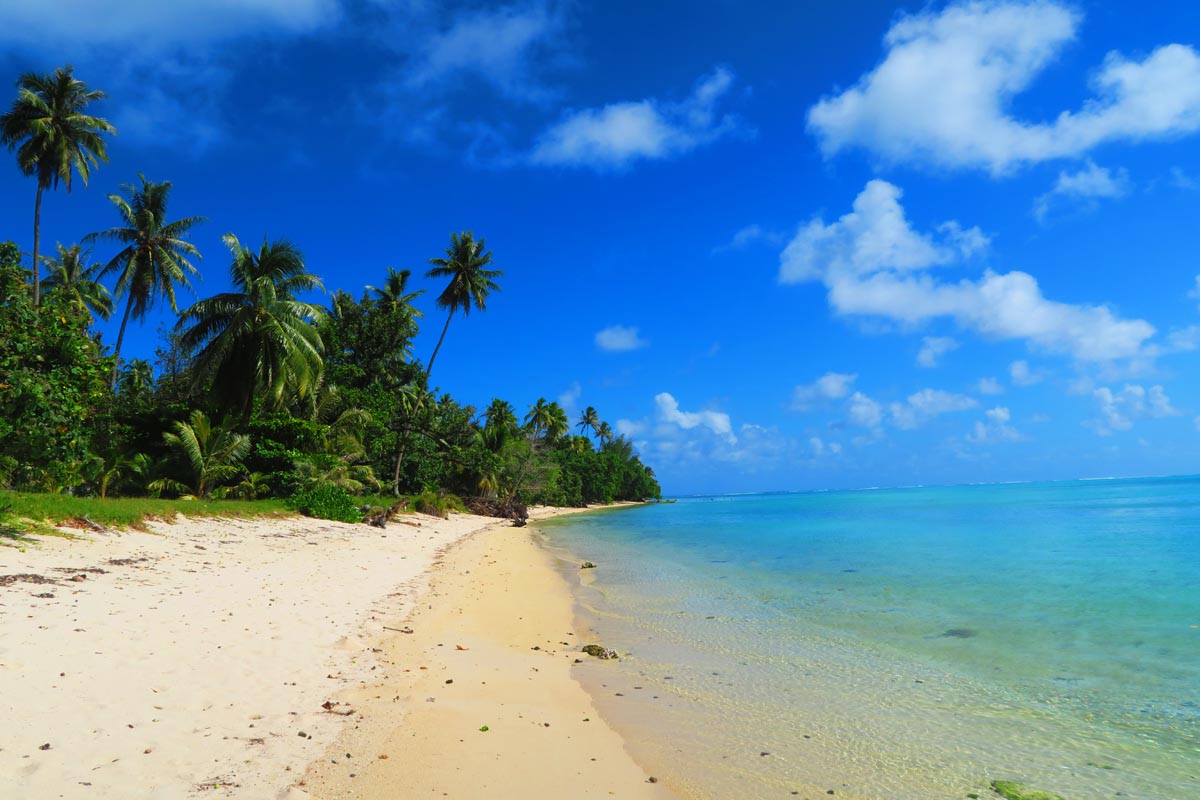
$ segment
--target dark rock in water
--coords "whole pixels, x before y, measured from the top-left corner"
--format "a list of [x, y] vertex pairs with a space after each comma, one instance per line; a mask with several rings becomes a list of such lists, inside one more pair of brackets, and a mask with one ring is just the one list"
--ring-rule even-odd
[[596, 564], [590, 561], [585, 561], [580, 565], [580, 569], [592, 569], [596, 568]]
[[844, 573], [855, 573], [859, 571], [856, 569], [845, 569], [841, 571]]
[[1063, 796], [1056, 793], [1030, 789], [1023, 784], [1013, 781], [992, 781], [990, 785], [995, 792], [1008, 800], [1064, 800]]
[[941, 634], [941, 638], [959, 638], [964, 639], [973, 637], [977, 634], [974, 630], [966, 628], [951, 628]]
[[618, 657], [617, 651], [594, 644], [590, 644], [581, 648], [582, 652], [600, 659], [614, 659]]

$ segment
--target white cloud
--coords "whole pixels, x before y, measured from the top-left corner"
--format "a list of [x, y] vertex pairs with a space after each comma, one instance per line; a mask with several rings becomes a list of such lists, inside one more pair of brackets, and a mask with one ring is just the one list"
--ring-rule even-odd
[[984, 377], [977, 382], [976, 388], [981, 394], [990, 395], [1002, 394], [1004, 390], [1001, 384], [993, 377]]
[[1126, 170], [1111, 171], [1088, 160], [1086, 166], [1075, 172], [1061, 171], [1053, 187], [1034, 201], [1033, 216], [1042, 223], [1054, 209], [1069, 205], [1078, 205], [1082, 202], [1085, 208], [1092, 208], [1099, 199], [1116, 199], [1126, 195], [1130, 188], [1130, 181]]
[[842, 451], [842, 447], [840, 443], [834, 442], [825, 442], [820, 437], [812, 436], [809, 440], [809, 450], [813, 458], [822, 458], [827, 455], [834, 456], [839, 455]]
[[419, 89], [434, 83], [449, 81], [465, 74], [473, 74], [508, 96], [520, 99], [536, 99], [545, 95], [533, 76], [533, 60], [540, 50], [552, 45], [562, 32], [564, 21], [558, 8], [546, 2], [528, 2], [502, 7], [467, 10], [456, 14], [446, 28], [428, 37], [406, 74], [405, 79], [410, 87]]
[[959, 347], [959, 343], [951, 337], [927, 337], [922, 338], [922, 346], [917, 355], [917, 365], [926, 368], [938, 367], [941, 357]]
[[1018, 360], [1011, 363], [1009, 370], [1011, 379], [1014, 385], [1023, 387], [1033, 385], [1038, 383], [1045, 377], [1039, 372], [1030, 369], [1027, 361], [1023, 360]]
[[1182, 413], [1173, 407], [1162, 385], [1154, 385], [1147, 390], [1144, 386], [1135, 384], [1125, 384], [1120, 392], [1114, 393], [1109, 387], [1101, 387], [1095, 390], [1093, 394], [1099, 408], [1099, 419], [1089, 421], [1084, 424], [1102, 436], [1109, 436], [1115, 431], [1125, 431], [1132, 427], [1135, 420], [1143, 417], [1156, 418], [1176, 416]]
[[88, 49], [113, 45], [136, 45], [136, 52], [141, 54], [222, 39], [257, 37], [272, 31], [304, 33], [336, 21], [342, 12], [340, 0], [171, 0], [55, 0], [51, 2], [30, 2], [26, 0], [0, 0], [0, 41], [42, 49], [51, 41], [59, 52], [68, 44], [74, 49]]
[[968, 441], [978, 444], [1021, 441], [1026, 437], [1010, 425], [1011, 413], [1007, 407], [998, 406], [986, 411], [984, 420], [976, 422], [972, 431], [967, 436]]
[[1052, 121], [1019, 120], [1009, 113], [1014, 101], [1075, 37], [1082, 16], [1071, 7], [1048, 0], [971, 1], [899, 17], [884, 37], [886, 55], [881, 63], [844, 92], [824, 98], [809, 110], [808, 123], [827, 157], [850, 147], [862, 147], [890, 162], [916, 161], [947, 167], [975, 167], [1001, 173], [1027, 162], [1080, 157], [1102, 143], [1166, 138], [1190, 133], [1200, 128], [1200, 58], [1192, 48], [1174, 43], [1158, 48], [1139, 61], [1110, 52], [1092, 79], [1093, 96], [1077, 110], [1055, 113]]
[[730, 444], [736, 444], [738, 438], [733, 434], [729, 414], [709, 410], [694, 412], [681, 411], [677, 401], [671, 394], [664, 392], [655, 396], [658, 418], [662, 421], [686, 430], [703, 427], [723, 438]]
[[1193, 419], [1193, 424], [1197, 431], [1200, 431], [1200, 416], [1198, 416]]
[[1191, 299], [1200, 300], [1200, 274], [1195, 277], [1193, 288], [1188, 292], [1187, 296]]
[[963, 229], [958, 223], [943, 223], [936, 234], [920, 234], [911, 227], [900, 203], [901, 189], [882, 180], [871, 180], [854, 201], [853, 210], [830, 225], [817, 218], [802, 227], [780, 256], [780, 281], [785, 284], [819, 281], [827, 287], [830, 305], [840, 314], [880, 317], [911, 325], [949, 317], [961, 327], [993, 339], [1021, 339], [1042, 350], [1068, 354], [1079, 360], [1101, 362], [1138, 357], [1155, 329], [1146, 321], [1119, 319], [1108, 306], [1076, 305], [1046, 299], [1034, 277], [1024, 272], [997, 273], [989, 270], [978, 280], [941, 281], [929, 269], [966, 258], [982, 250], [988, 241], [978, 228]]
[[579, 382], [575, 381], [565, 390], [558, 396], [557, 401], [561, 407], [565, 409], [569, 415], [575, 410], [582, 393], [582, 388]]
[[614, 103], [603, 107], [573, 111], [548, 129], [538, 138], [529, 160], [538, 165], [590, 167], [596, 169], [619, 169], [639, 160], [663, 159], [683, 154], [738, 130], [738, 122], [733, 116], [719, 114], [717, 106], [733, 85], [734, 75], [727, 69], [720, 67], [698, 81], [690, 97], [681, 102], [665, 102], [654, 98]]
[[728, 243], [715, 247], [713, 252], [717, 253], [744, 248], [756, 243], [763, 243], [775, 245], [781, 244], [786, 237], [776, 232], [768, 230], [758, 224], [750, 224], [738, 230]]
[[839, 399], [848, 395], [852, 385], [857, 378], [857, 374], [851, 374], [832, 372], [827, 372], [811, 384], [797, 385], [793, 391], [792, 409], [796, 411], [806, 411], [811, 409], [815, 403], [824, 400]]
[[648, 427], [647, 423], [643, 421], [636, 421], [622, 418], [617, 420], [614, 426], [615, 431], [618, 435], [632, 438], [640, 435], [646, 431]]
[[877, 430], [882, 423], [883, 413], [881, 405], [861, 392], [855, 392], [849, 399], [848, 413], [850, 422], [861, 427]]
[[648, 342], [641, 338], [637, 327], [633, 327], [618, 325], [613, 325], [596, 333], [594, 338], [596, 346], [602, 350], [614, 352], [630, 351], [648, 346]]
[[978, 403], [975, 399], [965, 395], [927, 388], [908, 396], [904, 403], [891, 403], [888, 408], [894, 424], [900, 429], [912, 429], [918, 427], [938, 415], [966, 410], [978, 407]]

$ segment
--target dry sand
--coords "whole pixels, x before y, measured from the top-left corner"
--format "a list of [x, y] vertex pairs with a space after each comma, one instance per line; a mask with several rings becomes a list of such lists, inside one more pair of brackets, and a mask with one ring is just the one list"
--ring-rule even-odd
[[373, 679], [380, 667], [370, 645], [382, 637], [384, 621], [405, 613], [427, 583], [429, 568], [439, 551], [496, 520], [462, 514], [445, 521], [412, 514], [386, 529], [313, 520], [199, 520], [151, 525], [151, 533], [91, 534], [77, 541], [46, 537], [37, 548], [0, 547], [0, 575], [32, 574], [54, 579], [54, 584], [0, 581], [0, 798], [273, 798], [331, 743], [349, 718], [322, 709], [322, 703], [350, 685]]
[[400, 618], [394, 626], [414, 632], [393, 635], [382, 643], [382, 681], [350, 690], [335, 699], [362, 712], [310, 768], [297, 797], [382, 799], [442, 797], [498, 800], [556, 798], [669, 798], [671, 794], [633, 762], [616, 733], [599, 717], [590, 697], [571, 676], [574, 669], [611, 669], [612, 663], [587, 661], [573, 627], [572, 599], [566, 583], [532, 530], [497, 526], [461, 542], [436, 565], [432, 587], [413, 615]]

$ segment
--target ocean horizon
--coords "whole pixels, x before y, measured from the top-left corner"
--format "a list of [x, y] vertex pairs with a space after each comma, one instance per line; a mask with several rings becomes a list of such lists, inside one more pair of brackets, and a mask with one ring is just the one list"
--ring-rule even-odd
[[577, 600], [584, 631], [623, 654], [619, 664], [585, 664], [580, 678], [646, 768], [696, 797], [837, 796], [878, 800], [957, 798], [990, 792], [991, 780], [1013, 780], [1071, 798], [1170, 800], [1194, 796], [1200, 769], [1200, 478], [1186, 476], [692, 496], [667, 504], [563, 518], [544, 525], [551, 546], [599, 567], [577, 573]]

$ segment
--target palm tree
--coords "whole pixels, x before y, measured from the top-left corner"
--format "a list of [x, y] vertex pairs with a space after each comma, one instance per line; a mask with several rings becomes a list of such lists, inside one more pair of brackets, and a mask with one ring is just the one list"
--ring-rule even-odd
[[605, 444], [613, 439], [613, 431], [607, 422], [602, 421], [596, 429], [596, 433], [602, 444]]
[[570, 424], [566, 413], [557, 402], [551, 402], [547, 408], [548, 421], [544, 431], [548, 440], [554, 440], [567, 433], [570, 429]]
[[108, 289], [97, 280], [100, 265], [86, 265], [87, 253], [77, 244], [67, 248], [60, 244], [56, 244], [58, 258], [40, 256], [42, 261], [47, 267], [47, 276], [44, 285], [47, 292], [58, 290], [71, 300], [85, 307], [95, 316], [108, 321], [113, 311], [113, 299]]
[[61, 181], [70, 194], [73, 173], [77, 173], [86, 187], [92, 168], [108, 160], [103, 134], [116, 134], [115, 128], [104, 119], [83, 114], [87, 104], [105, 98], [104, 92], [89, 89], [86, 84], [73, 76], [73, 67], [68, 65], [49, 75], [25, 73], [17, 80], [18, 96], [8, 112], [0, 116], [0, 141], [11, 150], [16, 149], [18, 165], [23, 174], [37, 178], [32, 258], [33, 270], [33, 304], [36, 309], [40, 302], [39, 252], [40, 242], [40, 210], [44, 190], [57, 188]]
[[550, 405], [545, 398], [539, 398], [536, 403], [530, 406], [530, 409], [524, 420], [526, 428], [536, 437], [544, 433], [549, 427], [551, 420], [551, 410]]
[[412, 273], [406, 269], [398, 271], [392, 267], [388, 267], [387, 278], [382, 288], [371, 286], [366, 287], [379, 304], [398, 310], [405, 310], [418, 320], [424, 314], [411, 304], [425, 290], [419, 290], [412, 292], [407, 292], [407, 283]]
[[196, 247], [183, 238], [203, 217], [193, 216], [167, 223], [167, 207], [172, 186], [171, 182], [152, 183], [139, 173], [140, 187], [125, 183], [121, 187], [129, 197], [113, 194], [108, 196], [125, 225], [87, 235], [83, 241], [110, 240], [125, 245], [100, 272], [101, 277], [116, 273], [118, 277], [115, 288], [116, 298], [127, 296], [126, 307], [119, 330], [114, 353], [114, 382], [127, 325], [131, 317], [141, 320], [160, 297], [168, 301], [173, 312], [177, 310], [175, 290], [176, 284], [190, 289], [189, 276], [198, 275], [198, 270], [188, 261], [188, 257], [201, 257]]
[[589, 429], [594, 433], [598, 431], [600, 420], [598, 413], [594, 407], [588, 406], [581, 415], [576, 427], [586, 436]]
[[446, 251], [447, 258], [433, 258], [428, 262], [434, 267], [426, 273], [428, 278], [450, 278], [450, 283], [437, 299], [437, 306], [449, 312], [447, 321], [430, 360], [427, 374], [431, 373], [434, 362], [455, 312], [461, 310], [467, 316], [473, 304], [480, 311], [486, 311], [486, 301], [491, 291], [501, 291], [494, 279], [503, 276], [503, 271], [484, 269], [491, 261], [491, 253], [485, 251], [485, 240], [474, 241], [473, 232], [467, 231], [460, 234], [451, 234], [451, 245]]
[[196, 381], [207, 380], [223, 407], [240, 412], [243, 423], [249, 420], [255, 397], [261, 394], [271, 408], [283, 407], [289, 390], [304, 399], [318, 387], [323, 364], [323, 344], [316, 326], [325, 312], [321, 306], [297, 300], [295, 294], [323, 288], [320, 279], [306, 270], [302, 254], [288, 241], [265, 242], [257, 253], [243, 246], [232, 233], [222, 237], [233, 257], [230, 269], [234, 291], [201, 300], [182, 312], [178, 325], [182, 333], [181, 342], [186, 351], [195, 353]]
[[170, 478], [161, 478], [150, 483], [148, 488], [154, 492], [169, 490], [206, 499], [214, 487], [238, 475], [241, 471], [241, 462], [249, 452], [251, 443], [248, 436], [234, 432], [228, 419], [215, 427], [202, 411], [196, 410], [191, 413], [189, 422], [176, 422], [173, 426], [175, 430], [163, 434], [164, 441], [184, 459], [187, 481], [181, 481]]
[[402, 387], [397, 394], [399, 415], [401, 424], [398, 438], [399, 446], [392, 487], [395, 496], [400, 497], [400, 481], [402, 468], [410, 436], [414, 430], [423, 428], [425, 420], [436, 400], [435, 395], [425, 389], [423, 385], [413, 383]]

